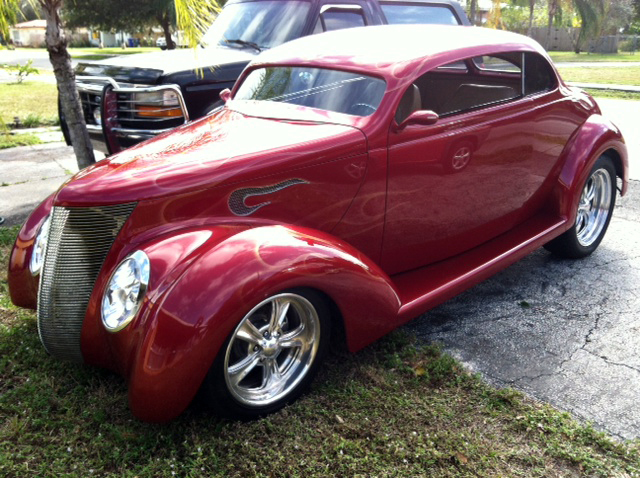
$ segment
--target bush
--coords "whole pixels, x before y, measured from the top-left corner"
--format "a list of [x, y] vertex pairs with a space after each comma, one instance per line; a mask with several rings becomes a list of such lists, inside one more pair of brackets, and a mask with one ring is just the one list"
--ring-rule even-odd
[[76, 48], [89, 48], [94, 47], [94, 46], [88, 38], [72, 38], [69, 44], [69, 47]]
[[29, 60], [26, 64], [22, 65], [21, 64], [13, 65], [2, 65], [2, 68], [10, 72], [15, 74], [17, 77], [17, 83], [22, 83], [26, 77], [30, 74], [39, 74], [39, 69], [32, 67], [33, 60]]
[[640, 36], [632, 38], [619, 42], [618, 46], [618, 50], [622, 52], [634, 52], [640, 50]]

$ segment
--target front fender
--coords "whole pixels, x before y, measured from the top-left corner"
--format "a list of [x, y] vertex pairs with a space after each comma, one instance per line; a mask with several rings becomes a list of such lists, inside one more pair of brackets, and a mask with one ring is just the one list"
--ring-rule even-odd
[[42, 224], [50, 213], [53, 206], [54, 193], [45, 199], [30, 215], [19, 231], [11, 253], [8, 270], [8, 281], [10, 296], [14, 305], [35, 310], [37, 306], [37, 300], [39, 277], [31, 274], [29, 267], [34, 243]]
[[139, 342], [129, 370], [129, 403], [134, 414], [145, 421], [167, 421], [181, 413], [193, 398], [226, 339], [245, 314], [260, 301], [283, 290], [300, 287], [318, 289], [335, 302], [343, 317], [349, 348], [355, 351], [383, 335], [396, 326], [400, 300], [387, 275], [369, 259], [349, 245], [330, 235], [307, 228], [273, 225], [248, 229], [226, 237], [214, 233], [209, 241], [202, 245], [197, 256], [145, 310], [138, 323]]
[[613, 158], [616, 165], [616, 169], [622, 180], [621, 194], [625, 195], [628, 184], [628, 161], [626, 145], [618, 128], [612, 123], [600, 115], [591, 115], [572, 137], [565, 147], [560, 160], [562, 167], [554, 193], [554, 206], [558, 215], [567, 218], [567, 228], [571, 227], [575, 222], [578, 204], [583, 186], [596, 160], [604, 153], [614, 151], [618, 157]]

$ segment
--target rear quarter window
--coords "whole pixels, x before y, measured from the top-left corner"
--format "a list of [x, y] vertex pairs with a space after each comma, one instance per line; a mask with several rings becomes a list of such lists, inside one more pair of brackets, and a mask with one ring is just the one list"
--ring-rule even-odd
[[389, 24], [434, 24], [459, 25], [460, 23], [452, 10], [445, 6], [428, 5], [420, 4], [381, 4], [381, 7]]

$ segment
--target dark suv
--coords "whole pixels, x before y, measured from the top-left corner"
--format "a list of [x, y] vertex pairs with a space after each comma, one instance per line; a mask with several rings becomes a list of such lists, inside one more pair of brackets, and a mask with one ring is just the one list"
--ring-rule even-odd
[[[468, 18], [456, 0], [334, 0], [229, 0], [203, 39], [201, 48], [194, 54], [193, 50], [177, 50], [115, 58], [99, 62], [80, 63], [76, 69], [77, 85], [83, 105], [87, 126], [95, 148], [111, 154], [196, 118], [206, 115], [221, 104], [219, 93], [226, 88], [231, 88], [245, 66], [261, 51], [302, 36], [350, 27], [385, 24], [410, 24], [415, 23], [469, 25]], [[65, 136], [69, 141], [64, 118], [60, 118]]]

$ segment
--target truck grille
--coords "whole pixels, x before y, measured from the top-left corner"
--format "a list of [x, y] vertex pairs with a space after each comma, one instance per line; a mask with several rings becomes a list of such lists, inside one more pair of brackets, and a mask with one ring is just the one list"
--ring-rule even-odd
[[80, 339], [82, 325], [93, 288], [103, 263], [117, 235], [135, 207], [135, 202], [121, 205], [89, 208], [75, 208], [53, 207], [48, 243], [39, 288], [37, 321], [40, 339], [48, 353], [58, 358], [82, 362]]
[[[116, 94], [115, 116], [110, 119], [114, 126], [127, 129], [140, 129], [160, 132], [184, 124], [186, 120], [184, 112], [178, 115], [167, 115], [172, 110], [180, 110], [179, 106], [171, 107], [155, 106], [153, 102], [147, 102], [140, 106], [136, 100], [136, 93], [144, 92], [154, 88], [152, 85], [141, 85], [126, 83], [117, 83], [117, 88], [113, 89]], [[103, 105], [104, 86], [110, 83], [105, 79], [101, 78], [82, 77], [76, 83], [81, 101], [86, 124], [93, 126], [100, 126], [100, 122], [96, 121], [96, 111], [100, 111]]]

